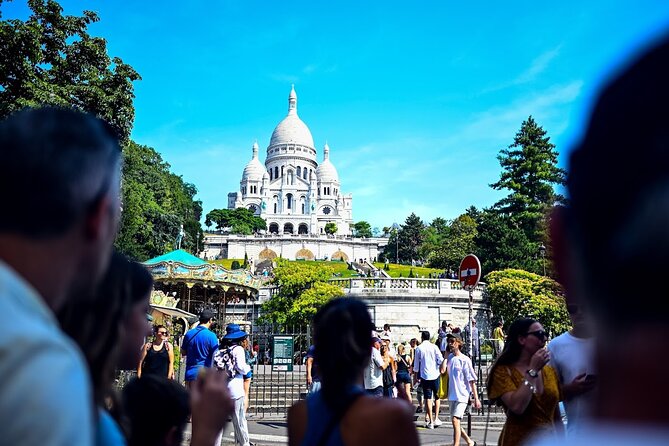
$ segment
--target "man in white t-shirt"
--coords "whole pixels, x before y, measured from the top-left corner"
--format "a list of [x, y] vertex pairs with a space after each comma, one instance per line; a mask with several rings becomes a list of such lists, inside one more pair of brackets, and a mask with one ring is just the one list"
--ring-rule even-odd
[[595, 394], [593, 390], [596, 383], [596, 375], [594, 367], [594, 339], [591, 335], [583, 306], [569, 304], [568, 309], [573, 328], [552, 340], [548, 346], [551, 356], [550, 363], [558, 373], [563, 393], [565, 410], [567, 417], [567, 436], [572, 437], [578, 435], [581, 422], [591, 414]]
[[[437, 394], [440, 374], [445, 370], [441, 367], [445, 362], [442, 353], [436, 345], [430, 342], [430, 335], [428, 331], [423, 331], [421, 334], [422, 343], [415, 349], [414, 356], [414, 364], [413, 369], [415, 373], [414, 380], [419, 381], [422, 388], [427, 405], [426, 428], [431, 429], [442, 424], [438, 417], [439, 413], [440, 403]], [[435, 409], [436, 416], [432, 416], [433, 400]]]
[[364, 385], [367, 393], [373, 396], [382, 397], [383, 395], [383, 371], [389, 366], [389, 362], [385, 361], [380, 352], [380, 348], [381, 340], [375, 336], [372, 340], [371, 355], [369, 366], [365, 369], [364, 378]]
[[451, 353], [448, 357], [447, 364], [448, 376], [449, 380], [448, 387], [448, 397], [453, 428], [454, 446], [459, 446], [461, 437], [469, 445], [474, 443], [461, 426], [461, 420], [465, 412], [469, 401], [470, 393], [474, 395], [474, 404], [475, 408], [480, 409], [481, 405], [477, 392], [476, 385], [476, 378], [471, 359], [460, 352], [463, 344], [463, 340], [460, 333], [451, 333], [447, 335], [447, 343]]

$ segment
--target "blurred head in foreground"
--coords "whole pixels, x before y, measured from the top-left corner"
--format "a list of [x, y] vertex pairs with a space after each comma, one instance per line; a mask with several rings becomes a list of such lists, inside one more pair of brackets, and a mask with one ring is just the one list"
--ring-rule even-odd
[[[600, 418], [624, 420], [628, 422], [668, 423], [669, 415], [661, 406], [669, 395], [668, 391], [636, 392], [629, 376], [642, 377], [649, 388], [666, 389], [664, 385], [656, 385], [669, 366], [666, 355], [655, 355], [663, 350], [669, 331], [669, 320], [666, 316], [669, 300], [655, 288], [669, 266], [669, 127], [669, 40], [664, 40], [615, 77], [602, 92], [596, 103], [582, 141], [571, 154], [568, 172], [569, 205], [555, 212], [551, 224], [557, 270], [566, 288], [568, 305], [581, 305], [592, 320], [597, 343], [597, 357], [600, 387], [597, 411]], [[637, 367], [641, 362], [647, 364], [640, 372]], [[620, 335], [620, 327], [625, 326], [625, 335]]]

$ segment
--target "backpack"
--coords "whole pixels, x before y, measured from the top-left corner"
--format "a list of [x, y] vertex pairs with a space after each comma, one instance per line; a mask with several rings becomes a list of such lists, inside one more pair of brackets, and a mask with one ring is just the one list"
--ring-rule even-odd
[[237, 365], [235, 357], [233, 354], [233, 349], [240, 346], [235, 346], [231, 347], [228, 347], [222, 350], [219, 349], [214, 356], [213, 362], [214, 366], [218, 369], [226, 372], [229, 379], [232, 379], [237, 373], [236, 369]]

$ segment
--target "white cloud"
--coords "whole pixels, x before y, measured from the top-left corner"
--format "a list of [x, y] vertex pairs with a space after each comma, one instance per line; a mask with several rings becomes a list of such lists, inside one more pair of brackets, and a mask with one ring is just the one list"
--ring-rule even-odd
[[487, 93], [502, 90], [513, 86], [525, 84], [533, 81], [548, 68], [550, 64], [559, 54], [562, 47], [562, 43], [556, 47], [542, 53], [532, 60], [529, 67], [513, 79], [508, 81], [497, 84], [483, 90], [482, 93]]

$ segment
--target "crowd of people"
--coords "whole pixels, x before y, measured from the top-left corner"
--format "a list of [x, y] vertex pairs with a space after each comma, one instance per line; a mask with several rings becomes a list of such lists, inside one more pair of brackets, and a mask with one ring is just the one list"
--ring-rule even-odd
[[[186, 389], [173, 380], [173, 349], [165, 342], [165, 327], [156, 326], [153, 341], [143, 343], [151, 335], [147, 315], [152, 278], [145, 268], [112, 250], [120, 218], [120, 142], [109, 126], [98, 118], [73, 110], [47, 107], [18, 111], [0, 123], [0, 203], [5, 211], [0, 219], [0, 343], [0, 374], [4, 381], [0, 397], [0, 443], [16, 445], [179, 445], [189, 416], [192, 420], [192, 446], [219, 444], [222, 430], [231, 417], [237, 442], [248, 446], [245, 391], [250, 370], [246, 356], [248, 336], [238, 325], [228, 324], [222, 346], [210, 330], [211, 314], [200, 314], [200, 324], [187, 333], [181, 350], [187, 352]], [[667, 303], [662, 292], [645, 292], [641, 301], [630, 303], [644, 280], [614, 280], [642, 270], [645, 278], [660, 278], [669, 264], [669, 238], [665, 232], [669, 219], [669, 86], [669, 40], [664, 40], [615, 77], [599, 97], [583, 139], [569, 159], [568, 206], [556, 210], [549, 220], [555, 267], [563, 285], [573, 329], [550, 341], [540, 321], [523, 317], [496, 331], [498, 357], [491, 367], [486, 385], [488, 399], [502, 406], [508, 416], [499, 441], [501, 445], [663, 445], [669, 443], [669, 414], [665, 411], [667, 358], [661, 354], [669, 329], [664, 310]], [[467, 404], [481, 407], [472, 362], [463, 352], [463, 333], [442, 325], [433, 342], [428, 331], [394, 351], [390, 326], [376, 334], [367, 307], [359, 300], [340, 298], [326, 303], [314, 317], [314, 344], [306, 358], [311, 395], [291, 408], [287, 419], [290, 445], [417, 445], [418, 441], [410, 395], [412, 381], [426, 404], [426, 427], [439, 426], [439, 395], [448, 401], [455, 443], [475, 444], [459, 424]], [[119, 399], [111, 389], [116, 368], [137, 368], [140, 377], [128, 383]], [[558, 402], [564, 401], [567, 421], [566, 434]]]

